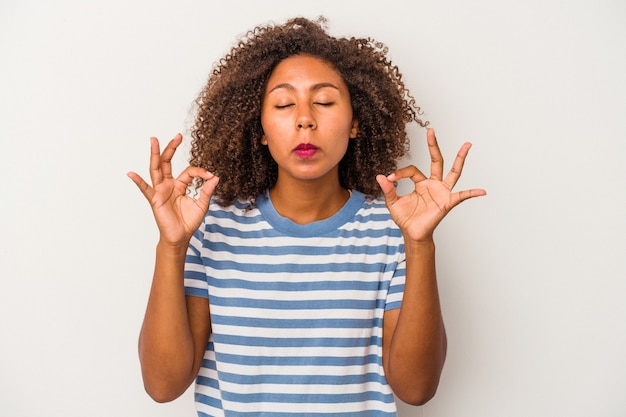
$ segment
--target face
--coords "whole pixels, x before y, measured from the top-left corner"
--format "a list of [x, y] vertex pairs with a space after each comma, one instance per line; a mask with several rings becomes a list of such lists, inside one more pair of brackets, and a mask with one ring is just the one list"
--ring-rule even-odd
[[278, 182], [286, 176], [294, 179], [303, 180], [327, 179], [333, 181], [338, 181], [338, 163], [346, 153], [349, 139], [357, 136], [357, 123], [353, 118], [349, 92], [345, 83], [337, 71], [327, 62], [315, 57], [296, 55], [283, 60], [273, 71], [268, 81], [263, 100], [261, 120], [264, 133], [262, 144], [267, 145], [272, 156], [278, 165]]

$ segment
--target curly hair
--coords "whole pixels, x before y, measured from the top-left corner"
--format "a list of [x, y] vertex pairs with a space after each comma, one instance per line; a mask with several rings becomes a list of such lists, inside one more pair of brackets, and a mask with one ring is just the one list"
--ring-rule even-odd
[[[400, 71], [387, 57], [388, 47], [370, 38], [335, 38], [326, 33], [326, 20], [321, 16], [316, 22], [303, 18], [294, 18], [281, 25], [258, 26], [243, 35], [225, 56], [215, 64], [206, 85], [196, 100], [197, 114], [192, 130], [192, 144], [190, 164], [209, 170], [220, 177], [220, 184], [214, 193], [221, 205], [229, 204], [239, 198], [252, 200], [273, 186], [277, 180], [278, 168], [267, 147], [262, 144], [261, 108], [267, 81], [275, 67], [283, 60], [294, 55], [312, 55], [330, 63], [342, 77], [349, 90], [354, 117], [359, 125], [357, 137], [349, 141], [347, 152], [339, 163], [339, 180], [343, 187], [359, 191], [371, 197], [379, 196], [381, 192], [375, 178], [376, 173], [389, 173], [396, 169], [397, 161], [408, 152], [409, 142], [405, 124], [414, 121], [424, 127], [429, 124], [419, 119], [420, 110], [405, 86]], [[196, 188], [203, 182], [197, 181]]]

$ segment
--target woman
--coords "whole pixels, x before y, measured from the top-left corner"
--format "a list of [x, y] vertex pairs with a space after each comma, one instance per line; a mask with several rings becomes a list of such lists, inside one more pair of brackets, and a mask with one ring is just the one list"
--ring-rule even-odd
[[[257, 27], [246, 35], [216, 66], [198, 100], [198, 114], [194, 128], [190, 166], [174, 179], [170, 162], [183, 137], [178, 134], [161, 153], [158, 141], [152, 137], [150, 165], [151, 186], [135, 173], [129, 173], [151, 205], [160, 232], [153, 283], [138, 347], [146, 390], [156, 401], [169, 401], [180, 396], [195, 379], [198, 415], [352, 415], [395, 416], [394, 395], [409, 404], [423, 404], [435, 394], [445, 358], [446, 339], [436, 282], [434, 228], [453, 207], [468, 198], [485, 195], [484, 189], [451, 192], [460, 175], [470, 144], [463, 144], [448, 175], [443, 178], [443, 161], [432, 128], [426, 134], [432, 162], [430, 178], [413, 166], [397, 169], [395, 162], [407, 152], [406, 123], [418, 120], [419, 109], [404, 86], [400, 72], [386, 57], [386, 47], [369, 39], [331, 38], [319, 23], [297, 17], [279, 26]], [[414, 182], [414, 192], [398, 197], [393, 183], [406, 178]], [[195, 196], [186, 195], [189, 185], [201, 187]]]

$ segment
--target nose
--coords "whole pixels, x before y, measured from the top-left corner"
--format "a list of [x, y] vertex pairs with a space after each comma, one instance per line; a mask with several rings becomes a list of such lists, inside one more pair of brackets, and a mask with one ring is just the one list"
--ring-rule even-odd
[[296, 119], [296, 125], [297, 129], [301, 129], [305, 128], [316, 129], [316, 122], [311, 110], [308, 106], [302, 106], [299, 110]]

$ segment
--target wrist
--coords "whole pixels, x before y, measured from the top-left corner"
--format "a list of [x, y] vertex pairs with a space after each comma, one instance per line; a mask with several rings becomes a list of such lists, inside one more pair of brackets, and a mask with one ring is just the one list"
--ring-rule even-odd
[[405, 251], [407, 253], [414, 253], [435, 252], [435, 244], [434, 240], [431, 235], [431, 238], [417, 240], [411, 239], [404, 235], [404, 239]]
[[166, 241], [160, 239], [157, 244], [157, 252], [164, 255], [179, 256], [185, 256], [187, 251], [188, 246], [188, 242], [178, 242], [174, 243]]

